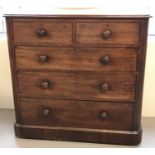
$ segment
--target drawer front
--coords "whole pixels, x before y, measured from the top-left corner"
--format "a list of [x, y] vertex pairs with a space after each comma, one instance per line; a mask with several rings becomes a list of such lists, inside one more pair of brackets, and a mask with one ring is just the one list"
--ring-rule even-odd
[[72, 25], [71, 23], [59, 22], [41, 21], [35, 22], [31, 21], [27, 21], [25, 22], [15, 22], [13, 23], [14, 41], [16, 43], [20, 43], [35, 44], [39, 44], [37, 43], [44, 44], [58, 43], [71, 44], [72, 42]]
[[109, 103], [99, 102], [85, 101], [63, 100], [49, 100], [45, 99], [45, 100], [41, 99], [37, 100], [33, 99], [21, 99], [20, 102], [22, 120], [24, 124], [33, 125], [61, 126], [68, 127], [90, 128], [116, 130], [114, 129], [121, 130], [132, 130], [132, 121], [133, 105], [129, 103], [113, 103], [107, 102]]
[[101, 100], [106, 101], [104, 100], [113, 101], [134, 101], [135, 99], [135, 84], [136, 76], [133, 74], [127, 73], [129, 74], [114, 73], [116, 74], [110, 73], [103, 73], [99, 74], [89, 73], [81, 73], [75, 72], [71, 73], [59, 72], [22, 72], [18, 74], [19, 84], [19, 95], [22, 97], [26, 97], [49, 98], [60, 98], [69, 99], [92, 100]]
[[17, 67], [21, 69], [39, 69], [66, 70], [87, 71], [136, 71], [137, 48], [71, 48], [41, 47], [30, 47], [18, 46], [16, 49], [16, 57]]
[[122, 21], [115, 23], [110, 22], [100, 23], [77, 23], [77, 27], [76, 28], [77, 30], [76, 35], [77, 33], [76, 38], [77, 42], [83, 44], [138, 44], [139, 42], [139, 24], [138, 22], [128, 23], [122, 23]]

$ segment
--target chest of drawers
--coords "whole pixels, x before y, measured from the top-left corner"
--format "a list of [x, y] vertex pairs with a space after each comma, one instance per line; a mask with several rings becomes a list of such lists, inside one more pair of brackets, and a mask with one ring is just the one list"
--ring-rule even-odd
[[90, 142], [102, 143], [125, 144], [134, 145], [140, 143], [142, 130], [140, 121], [141, 115], [142, 95], [146, 49], [147, 29], [149, 16], [126, 16], [68, 15], [61, 15], [57, 16], [47, 15], [6, 15], [10, 61], [11, 66], [14, 100], [16, 117], [15, 130], [15, 134], [19, 137], [25, 138], [46, 139], [64, 140]]

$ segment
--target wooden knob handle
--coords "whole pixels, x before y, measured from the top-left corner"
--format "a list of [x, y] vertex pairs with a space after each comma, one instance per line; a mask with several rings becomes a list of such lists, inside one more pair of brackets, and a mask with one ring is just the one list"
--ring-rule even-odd
[[106, 56], [105, 56], [101, 58], [101, 61], [103, 65], [109, 64], [110, 62], [110, 57]]
[[101, 86], [101, 90], [103, 91], [107, 91], [111, 89], [110, 88], [109, 84], [105, 83], [104, 82]]
[[40, 87], [44, 89], [50, 88], [49, 87], [49, 82], [47, 81], [43, 81], [42, 83], [41, 81]]
[[48, 62], [49, 57], [46, 55], [39, 55], [39, 62], [46, 63], [44, 62]]
[[107, 39], [111, 37], [112, 33], [110, 30], [105, 30], [102, 34], [102, 38], [105, 39]]
[[45, 116], [49, 116], [51, 114], [51, 110], [47, 108], [43, 110], [43, 115]]
[[38, 37], [43, 37], [47, 35], [47, 31], [43, 28], [41, 28], [36, 31], [38, 32], [36, 32]]
[[107, 112], [104, 111], [100, 113], [100, 119], [103, 120], [107, 119], [108, 117], [108, 116]]

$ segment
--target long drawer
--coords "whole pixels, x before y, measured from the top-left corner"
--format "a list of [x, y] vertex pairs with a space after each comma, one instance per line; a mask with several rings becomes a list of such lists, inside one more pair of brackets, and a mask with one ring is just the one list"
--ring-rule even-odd
[[19, 92], [19, 96], [22, 97], [27, 97], [48, 98], [52, 98], [75, 99], [86, 100], [109, 101], [134, 101], [135, 99], [135, 84], [136, 78], [135, 74], [127, 73], [129, 74], [121, 73], [100, 73], [96, 74], [92, 73], [72, 72], [21, 72], [18, 74]]
[[64, 48], [56, 47], [35, 47], [17, 46], [16, 49], [16, 60], [17, 68], [22, 69], [42, 69], [61, 70], [65, 70], [86, 71], [136, 71], [137, 48], [91, 48], [87, 47], [79, 48], [75, 48], [67, 47], [69, 48], [62, 47]]
[[63, 100], [57, 100], [37, 99], [39, 100], [33, 99], [20, 99], [20, 103], [22, 119], [23, 123], [29, 125], [36, 125], [55, 126], [81, 128], [109, 129], [112, 130], [132, 130], [132, 121], [133, 117], [132, 115], [133, 109], [133, 105], [129, 103], [125, 103], [121, 104], [120, 103], [100, 102], [85, 101]]

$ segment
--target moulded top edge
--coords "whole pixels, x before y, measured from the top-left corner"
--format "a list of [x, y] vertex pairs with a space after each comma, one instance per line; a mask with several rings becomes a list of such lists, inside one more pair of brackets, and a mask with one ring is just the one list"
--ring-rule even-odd
[[141, 18], [148, 18], [152, 17], [148, 14], [144, 15], [94, 15], [88, 14], [90, 15], [80, 14], [55, 14], [56, 15], [50, 14], [4, 14], [4, 17], [12, 17], [21, 18], [19, 17], [26, 18], [43, 18], [41, 17], [48, 18], [69, 18], [67, 19], [72, 18], [130, 18], [134, 19]]

